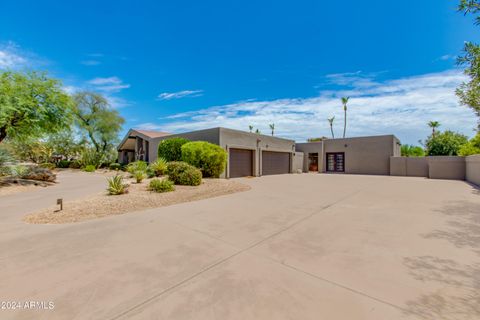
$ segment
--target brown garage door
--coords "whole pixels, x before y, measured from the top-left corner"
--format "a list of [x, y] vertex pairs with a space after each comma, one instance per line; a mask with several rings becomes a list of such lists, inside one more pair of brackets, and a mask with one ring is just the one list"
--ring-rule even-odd
[[262, 151], [262, 175], [284, 174], [290, 172], [290, 153], [282, 152]]
[[253, 176], [253, 151], [244, 149], [235, 149], [231, 148], [229, 151], [229, 177], [233, 178], [236, 177]]

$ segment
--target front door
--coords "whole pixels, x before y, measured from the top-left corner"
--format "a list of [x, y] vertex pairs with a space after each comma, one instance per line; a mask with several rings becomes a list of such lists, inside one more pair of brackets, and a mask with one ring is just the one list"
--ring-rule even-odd
[[310, 153], [308, 154], [309, 164], [309, 171], [312, 171], [317, 172], [318, 170], [318, 153]]
[[344, 172], [345, 170], [344, 165], [345, 167], [345, 156], [344, 152], [340, 152], [338, 153], [328, 153], [326, 154], [327, 160], [327, 172]]

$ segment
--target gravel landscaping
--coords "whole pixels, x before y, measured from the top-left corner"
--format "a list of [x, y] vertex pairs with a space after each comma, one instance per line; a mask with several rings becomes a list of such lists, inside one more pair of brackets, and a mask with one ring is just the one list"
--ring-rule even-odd
[[89, 198], [74, 201], [64, 202], [64, 209], [58, 212], [58, 207], [53, 207], [37, 212], [25, 216], [23, 220], [28, 223], [37, 224], [58, 224], [78, 222], [145, 209], [166, 206], [203, 199], [249, 190], [249, 186], [232, 180], [218, 179], [203, 179], [201, 185], [193, 187], [191, 186], [175, 186], [176, 190], [172, 192], [158, 193], [148, 191], [147, 187], [150, 179], [146, 179], [141, 184], [134, 183], [133, 179], [129, 179], [125, 181], [130, 184], [128, 194], [113, 196], [103, 192]]

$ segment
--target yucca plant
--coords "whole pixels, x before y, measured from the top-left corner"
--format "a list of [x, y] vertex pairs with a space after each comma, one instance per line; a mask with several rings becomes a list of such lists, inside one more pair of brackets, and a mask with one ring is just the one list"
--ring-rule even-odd
[[128, 192], [128, 184], [123, 183], [123, 177], [119, 175], [115, 176], [107, 179], [108, 183], [108, 187], [107, 190], [110, 195], [120, 195]]
[[158, 159], [149, 165], [149, 169], [150, 168], [154, 171], [156, 176], [160, 176], [164, 174], [164, 170], [165, 171], [167, 166], [167, 162], [166, 160], [162, 158], [158, 158]]

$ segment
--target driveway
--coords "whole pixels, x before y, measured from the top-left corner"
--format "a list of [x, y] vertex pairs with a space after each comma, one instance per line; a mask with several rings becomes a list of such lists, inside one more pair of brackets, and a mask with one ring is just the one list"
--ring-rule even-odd
[[[302, 174], [272, 176], [239, 180], [252, 186], [251, 191], [70, 225], [23, 225], [15, 232], [2, 232], [0, 244], [0, 300], [54, 302], [54, 310], [32, 310], [0, 311], [0, 318], [29, 319], [326, 319], [480, 319], [480, 192], [465, 182], [416, 178], [349, 175]], [[15, 217], [20, 217], [23, 209], [20, 203]], [[4, 201], [0, 197], [0, 212]]]

